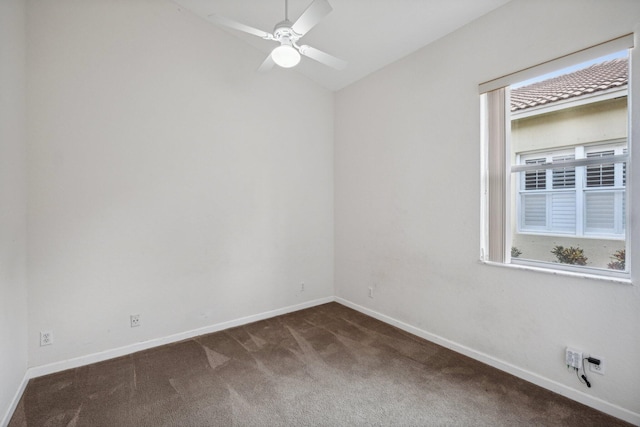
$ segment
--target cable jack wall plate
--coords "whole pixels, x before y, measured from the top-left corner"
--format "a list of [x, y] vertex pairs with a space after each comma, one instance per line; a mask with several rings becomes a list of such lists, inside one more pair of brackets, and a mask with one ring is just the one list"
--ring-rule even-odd
[[50, 331], [41, 331], [40, 334], [40, 346], [45, 346], [53, 344], [53, 333]]
[[582, 366], [582, 359], [583, 355], [582, 351], [567, 347], [566, 349], [565, 358], [566, 365], [575, 368], [580, 369]]

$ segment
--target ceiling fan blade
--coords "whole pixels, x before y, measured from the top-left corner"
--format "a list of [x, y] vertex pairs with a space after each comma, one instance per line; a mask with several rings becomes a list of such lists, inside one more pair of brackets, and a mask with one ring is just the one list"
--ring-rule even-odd
[[271, 54], [268, 55], [268, 56], [261, 65], [258, 69], [258, 72], [263, 73], [265, 73], [269, 71], [274, 67], [275, 63], [272, 58]]
[[347, 67], [347, 62], [343, 60], [328, 54], [315, 48], [311, 47], [307, 45], [299, 46], [299, 50], [301, 54], [317, 61], [325, 65], [329, 66], [338, 70], [342, 70]]
[[269, 33], [243, 24], [231, 19], [214, 14], [208, 15], [209, 19], [218, 24], [233, 29], [241, 31], [260, 37], [264, 39], [272, 40], [273, 36]]
[[291, 27], [293, 31], [301, 36], [305, 34], [319, 22], [323, 18], [333, 10], [328, 0], [314, 0], [309, 7], [308, 7]]

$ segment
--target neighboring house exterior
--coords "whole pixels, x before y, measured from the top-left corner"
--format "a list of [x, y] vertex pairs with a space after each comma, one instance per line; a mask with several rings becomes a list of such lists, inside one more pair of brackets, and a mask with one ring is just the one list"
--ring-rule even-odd
[[[577, 159], [627, 154], [627, 105], [628, 59], [622, 58], [593, 65], [581, 70], [511, 90], [511, 140], [512, 164], [531, 165]], [[554, 262], [557, 258], [550, 252], [556, 245], [580, 247], [588, 259], [588, 266], [606, 269], [614, 252], [625, 248], [625, 213], [626, 167], [624, 163], [612, 163], [520, 172], [512, 174], [512, 245], [522, 252], [521, 258]]]

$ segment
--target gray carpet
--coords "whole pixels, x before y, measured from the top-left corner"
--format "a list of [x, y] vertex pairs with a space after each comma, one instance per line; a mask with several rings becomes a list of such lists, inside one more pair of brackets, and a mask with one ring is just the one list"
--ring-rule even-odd
[[336, 303], [332, 303], [111, 360], [34, 379], [30, 381], [9, 426], [370, 426], [512, 426], [516, 425], [565, 426], [622, 426], [628, 424], [466, 357], [411, 335]]

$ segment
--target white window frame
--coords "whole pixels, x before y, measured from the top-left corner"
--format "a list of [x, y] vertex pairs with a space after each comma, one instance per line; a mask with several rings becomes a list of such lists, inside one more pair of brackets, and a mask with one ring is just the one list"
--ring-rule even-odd
[[[481, 134], [482, 153], [481, 206], [481, 222], [482, 226], [480, 259], [484, 264], [508, 267], [626, 283], [632, 283], [633, 263], [633, 251], [640, 253], [640, 242], [635, 242], [638, 230], [630, 227], [631, 210], [634, 205], [633, 195], [634, 181], [640, 189], [640, 176], [633, 176], [632, 169], [634, 163], [640, 164], [640, 148], [634, 154], [632, 140], [640, 140], [640, 127], [633, 127], [634, 119], [640, 120], [640, 108], [634, 108], [640, 101], [640, 89], [634, 89], [633, 82], [640, 77], [640, 71], [634, 70], [634, 34], [629, 34], [592, 47], [480, 84], [482, 129]], [[508, 102], [510, 85], [573, 65], [620, 51], [629, 49], [628, 115], [628, 154], [608, 159], [607, 163], [626, 162], [626, 203], [625, 222], [626, 236], [625, 247], [627, 258], [625, 272], [612, 270], [538, 261], [512, 260], [510, 255], [511, 233], [510, 209], [511, 173], [516, 169], [526, 170], [527, 166], [507, 167], [510, 156], [510, 115], [506, 106]], [[575, 165], [595, 164], [592, 159], [579, 159], [574, 161]], [[638, 209], [636, 205], [633, 214], [637, 216]]]
[[[626, 189], [623, 180], [623, 163], [614, 163], [614, 186], [588, 187], [586, 173], [588, 165], [578, 166], [568, 166], [574, 168], [574, 187], [554, 189], [554, 178], [553, 174], [556, 169], [549, 168], [545, 170], [545, 189], [526, 190], [524, 183], [526, 172], [520, 172], [520, 177], [516, 181], [516, 230], [520, 234], [555, 236], [616, 240], [625, 240], [626, 221], [623, 204]], [[576, 146], [568, 148], [520, 153], [516, 153], [516, 165], [525, 165], [527, 160], [542, 159], [547, 164], [553, 163], [557, 157], [572, 157], [576, 160], [587, 158], [589, 153], [608, 151], [613, 151], [613, 155], [620, 157], [625, 155], [627, 145], [626, 140], [615, 140], [610, 142]], [[587, 206], [587, 194], [608, 193], [614, 193], [613, 231], [605, 229], [593, 230], [587, 226], [588, 211]], [[574, 194], [574, 207], [573, 228], [554, 228], [554, 210], [552, 206], [554, 194]], [[523, 198], [536, 195], [545, 195], [545, 224], [540, 226], [529, 226], [525, 225], [526, 211], [523, 205]]]

